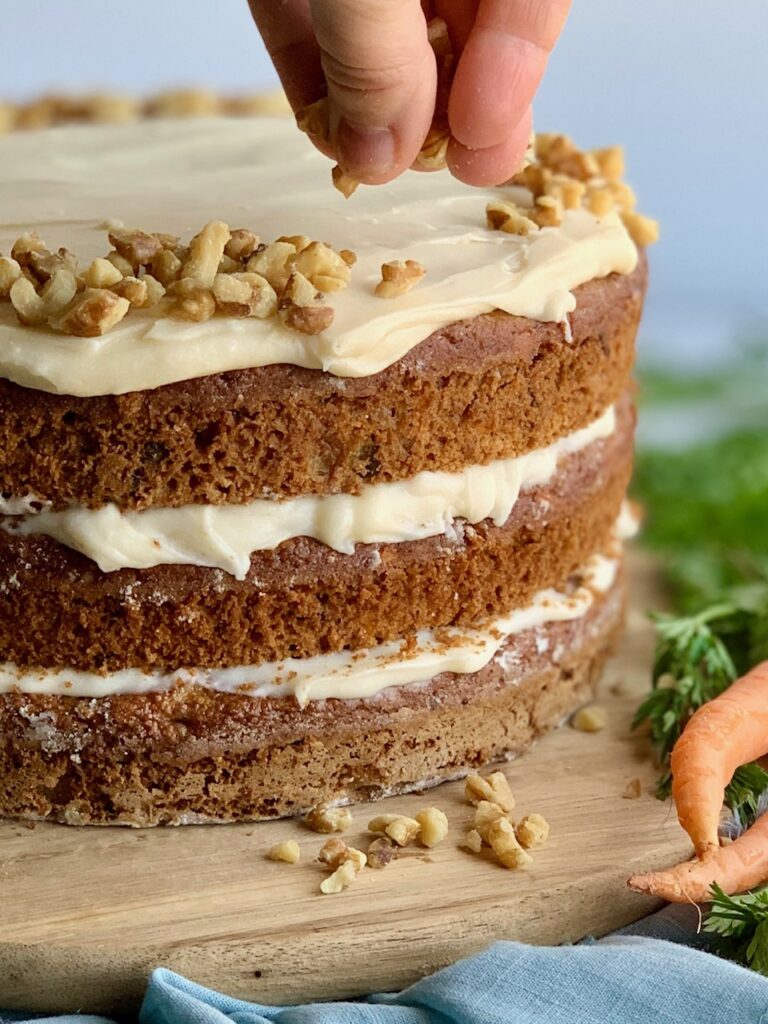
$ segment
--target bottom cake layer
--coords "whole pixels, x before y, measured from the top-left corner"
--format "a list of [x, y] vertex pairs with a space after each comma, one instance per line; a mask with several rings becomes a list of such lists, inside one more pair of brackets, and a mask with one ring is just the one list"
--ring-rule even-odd
[[515, 757], [592, 695], [604, 662], [621, 627], [624, 591], [620, 576], [605, 593], [597, 593], [585, 614], [572, 620], [552, 622], [511, 635], [482, 670], [465, 674], [443, 673], [425, 683], [391, 687], [370, 698], [354, 700], [316, 700], [301, 708], [293, 697], [258, 698], [183, 684], [165, 692], [93, 698], [8, 693], [0, 696], [0, 816], [49, 819], [70, 824], [117, 824], [135, 826], [255, 820], [298, 814], [322, 803], [370, 800], [433, 785], [493, 761]]

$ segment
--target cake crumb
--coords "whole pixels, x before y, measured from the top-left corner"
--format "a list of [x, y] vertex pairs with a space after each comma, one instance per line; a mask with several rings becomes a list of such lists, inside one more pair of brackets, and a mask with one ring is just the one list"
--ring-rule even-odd
[[267, 856], [270, 860], [287, 863], [292, 865], [298, 863], [300, 858], [300, 849], [298, 843], [294, 840], [287, 840], [274, 845], [268, 852]]

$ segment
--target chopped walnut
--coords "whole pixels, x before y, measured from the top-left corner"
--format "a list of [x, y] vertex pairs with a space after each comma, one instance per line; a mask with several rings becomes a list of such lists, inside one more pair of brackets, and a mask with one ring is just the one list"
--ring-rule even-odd
[[325, 842], [318, 855], [318, 860], [329, 865], [334, 870], [347, 861], [351, 861], [359, 872], [367, 863], [366, 854], [356, 848], [348, 846], [342, 839], [332, 838]]
[[370, 868], [377, 869], [382, 869], [388, 865], [392, 860], [397, 858], [399, 848], [387, 837], [382, 836], [374, 840], [369, 844], [367, 854], [367, 863]]
[[478, 775], [468, 775], [465, 788], [465, 798], [469, 803], [476, 804], [483, 800], [496, 804], [505, 811], [511, 811], [515, 805], [514, 798], [505, 775], [501, 771], [496, 771], [483, 778]]
[[153, 276], [166, 288], [171, 284], [180, 278], [182, 269], [182, 262], [176, 254], [170, 249], [162, 248], [155, 256], [151, 262], [150, 267]]
[[405, 262], [398, 260], [384, 263], [381, 267], [382, 280], [376, 285], [375, 293], [378, 297], [387, 298], [393, 298], [406, 293], [424, 277], [426, 272], [418, 262], [408, 258]]
[[395, 814], [384, 814], [376, 817], [368, 823], [368, 830], [375, 833], [380, 832], [384, 833], [399, 846], [403, 847], [414, 841], [419, 835], [421, 828], [419, 821], [406, 816]]
[[281, 242], [286, 242], [292, 245], [297, 253], [302, 251], [312, 244], [312, 239], [308, 236], [301, 234], [296, 235], [282, 235], [277, 238], [276, 241]]
[[260, 243], [259, 236], [249, 230], [240, 228], [232, 230], [229, 241], [225, 245], [224, 252], [226, 256], [238, 262], [243, 262], [250, 258], [258, 247]]
[[542, 815], [535, 813], [523, 817], [516, 827], [515, 832], [518, 841], [523, 848], [527, 849], [544, 844], [548, 838], [550, 830], [549, 824]]
[[141, 230], [117, 229], [109, 232], [108, 237], [116, 252], [131, 264], [132, 270], [151, 262], [163, 246], [157, 235], [148, 233]]
[[466, 834], [459, 845], [463, 848], [467, 849], [474, 853], [480, 853], [483, 845], [483, 839], [479, 831], [475, 829], [471, 829]]
[[160, 281], [158, 281], [153, 275], [145, 274], [141, 279], [146, 287], [146, 306], [151, 307], [159, 303], [166, 293], [166, 290]]
[[92, 288], [108, 288], [116, 284], [123, 279], [123, 275], [114, 264], [104, 258], [94, 259], [83, 274], [83, 279], [86, 286]]
[[298, 863], [300, 859], [300, 848], [298, 844], [295, 840], [287, 840], [274, 845], [269, 851], [267, 855], [270, 860], [294, 864]]
[[212, 293], [209, 289], [200, 286], [197, 280], [193, 278], [183, 278], [173, 285], [173, 294], [178, 297], [171, 311], [174, 317], [195, 322], [204, 322], [211, 318], [216, 310], [216, 302]]
[[73, 275], [77, 275], [77, 260], [70, 251], [62, 247], [55, 254], [46, 250], [42, 252], [32, 252], [29, 256], [28, 269], [40, 284], [50, 280], [55, 272], [61, 270], [67, 271]]
[[552, 195], [543, 195], [536, 198], [534, 206], [530, 212], [531, 218], [541, 227], [555, 227], [561, 224], [564, 212], [562, 201]]
[[326, 147], [330, 145], [330, 129], [328, 103], [327, 97], [323, 97], [317, 101], [300, 109], [295, 115], [297, 126], [301, 131], [316, 139]]
[[225, 248], [231, 237], [228, 225], [220, 221], [211, 221], [204, 226], [192, 240], [190, 244], [188, 257], [183, 266], [182, 276], [197, 281], [201, 288], [212, 288]]
[[105, 259], [109, 262], [120, 272], [121, 276], [132, 276], [134, 272], [134, 266], [129, 260], [122, 256], [114, 249], [106, 255]]
[[292, 272], [278, 302], [278, 313], [285, 324], [290, 328], [306, 335], [316, 335], [327, 329], [333, 321], [334, 313], [332, 308], [323, 304], [323, 296], [315, 291], [311, 283], [300, 272]]
[[554, 175], [551, 180], [544, 184], [544, 195], [553, 197], [565, 210], [580, 209], [588, 187], [582, 182], [563, 175]]
[[420, 825], [419, 840], [426, 848], [431, 848], [444, 841], [448, 834], [448, 818], [442, 810], [432, 807], [418, 812], [415, 817], [416, 822]]
[[32, 256], [36, 254], [48, 254], [48, 250], [45, 244], [34, 231], [18, 237], [11, 250], [11, 258], [15, 260], [23, 270], [30, 267]]
[[629, 781], [622, 795], [623, 799], [629, 799], [633, 800], [638, 799], [642, 796], [642, 783], [640, 778], [636, 777]]
[[360, 184], [357, 180], [347, 174], [337, 165], [332, 168], [332, 182], [335, 188], [346, 198], [350, 198]]
[[617, 145], [609, 147], [595, 150], [591, 153], [597, 163], [599, 170], [599, 174], [609, 182], [619, 181], [623, 177], [625, 169], [624, 152], [622, 146]]
[[416, 170], [432, 171], [444, 169], [447, 165], [446, 157], [448, 145], [450, 140], [450, 131], [446, 128], [440, 128], [432, 127], [428, 133], [413, 165]]
[[218, 274], [214, 280], [213, 293], [218, 309], [226, 315], [238, 318], [252, 317], [262, 319], [275, 315], [277, 308], [277, 295], [267, 280], [259, 274], [246, 272], [230, 274]]
[[346, 249], [339, 250], [339, 255], [350, 268], [356, 264], [357, 260], [357, 255], [353, 251]]
[[607, 715], [604, 708], [598, 705], [591, 705], [582, 708], [575, 712], [571, 719], [571, 726], [575, 729], [579, 731], [591, 733], [601, 731], [607, 724]]
[[342, 257], [327, 245], [316, 241], [300, 248], [297, 244], [297, 253], [291, 260], [292, 269], [304, 275], [318, 291], [326, 293], [333, 292], [346, 287], [351, 275], [350, 268]]
[[588, 210], [598, 218], [602, 218], [613, 212], [615, 208], [615, 201], [613, 196], [609, 190], [603, 186], [588, 186], [586, 196], [586, 205]]
[[526, 235], [538, 230], [538, 224], [528, 216], [518, 207], [514, 203], [502, 200], [496, 200], [486, 205], [486, 214], [488, 227], [495, 230], [500, 230], [511, 234]]
[[77, 290], [77, 282], [75, 276], [71, 271], [63, 268], [56, 270], [38, 293], [32, 281], [22, 275], [16, 279], [10, 289], [9, 298], [20, 322], [27, 326], [41, 326], [53, 316], [63, 311], [75, 297]]
[[322, 805], [313, 809], [305, 818], [305, 822], [310, 829], [319, 833], [343, 832], [350, 828], [352, 823], [352, 815], [349, 809], [344, 807], [337, 807]]
[[354, 880], [358, 873], [355, 863], [351, 860], [347, 860], [340, 865], [334, 872], [321, 882], [320, 887], [321, 894], [338, 894], [347, 888]]
[[51, 321], [51, 326], [58, 331], [78, 337], [93, 337], [103, 335], [124, 318], [130, 307], [128, 300], [118, 296], [111, 291], [103, 289], [86, 289], [73, 305], [60, 316]]
[[15, 259], [7, 257], [0, 257], [0, 299], [8, 299], [9, 297], [11, 288], [15, 281], [22, 276], [21, 266]]
[[658, 240], [659, 234], [659, 225], [656, 221], [632, 210], [627, 210], [621, 213], [622, 220], [630, 236], [637, 246], [643, 247], [652, 244]]
[[532, 862], [532, 858], [521, 846], [516, 837], [514, 827], [507, 818], [499, 818], [488, 826], [486, 837], [488, 843], [501, 864], [510, 869], [516, 869], [524, 867]]
[[116, 294], [128, 300], [133, 307], [142, 308], [148, 304], [148, 288], [145, 280], [131, 276], [127, 276], [112, 286], [111, 290]]
[[490, 801], [482, 800], [477, 803], [474, 818], [474, 828], [479, 832], [481, 836], [485, 837], [489, 825], [502, 817], [508, 817], [507, 813], [496, 803]]
[[296, 255], [296, 248], [292, 243], [284, 241], [276, 241], [271, 243], [259, 245], [248, 261], [246, 269], [250, 272], [263, 276], [278, 293], [285, 288], [291, 273], [291, 262]]

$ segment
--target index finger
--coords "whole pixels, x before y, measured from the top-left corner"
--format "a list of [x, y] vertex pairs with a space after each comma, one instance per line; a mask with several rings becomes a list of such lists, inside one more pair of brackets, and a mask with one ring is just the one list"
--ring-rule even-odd
[[501, 145], [526, 114], [543, 74], [550, 53], [565, 22], [571, 0], [480, 0], [476, 18], [459, 61], [449, 100], [449, 121], [453, 137], [465, 147], [479, 150]]

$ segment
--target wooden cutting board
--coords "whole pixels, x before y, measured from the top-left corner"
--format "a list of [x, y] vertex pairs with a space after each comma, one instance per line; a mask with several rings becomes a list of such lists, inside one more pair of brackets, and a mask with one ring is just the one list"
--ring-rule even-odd
[[[411, 814], [428, 804], [444, 808], [452, 825], [449, 840], [432, 851], [412, 849], [382, 871], [367, 870], [341, 895], [321, 896], [317, 888], [325, 873], [314, 859], [324, 839], [292, 821], [248, 825], [171, 828], [144, 831], [0, 823], [0, 1006], [42, 1011], [126, 1012], [138, 1006], [149, 970], [160, 964], [237, 997], [277, 1003], [345, 997], [399, 988], [500, 938], [555, 944], [606, 933], [656, 909], [654, 901], [629, 893], [624, 880], [632, 870], [668, 865], [688, 855], [689, 845], [669, 806], [653, 798], [654, 773], [646, 740], [629, 732], [630, 717], [648, 681], [652, 636], [642, 611], [656, 604], [649, 567], [637, 564], [624, 647], [606, 673], [599, 698], [609, 715], [605, 731], [588, 735], [563, 726], [523, 758], [505, 767], [521, 813], [539, 811], [551, 822], [551, 838], [528, 870], [513, 872], [457, 848], [473, 812], [462, 800], [463, 783], [450, 783], [422, 795], [393, 798], [376, 805], [376, 810]], [[295, 867], [264, 860], [266, 849], [289, 836], [300, 841], [303, 861]], [[348, 841], [363, 843], [370, 807], [357, 807]], [[644, 790], [639, 800], [622, 797], [629, 780], [640, 777]]]

